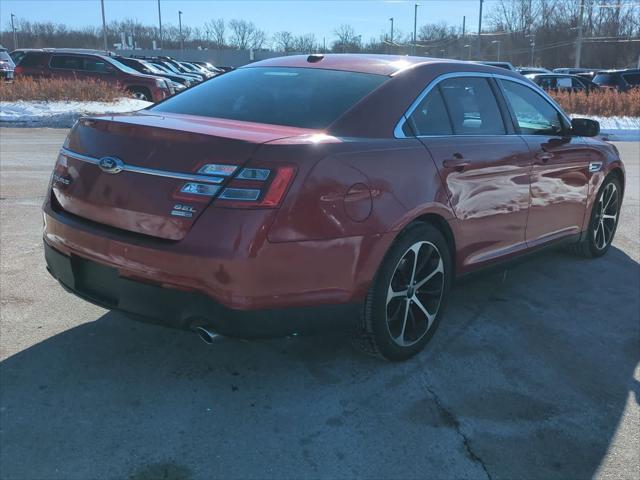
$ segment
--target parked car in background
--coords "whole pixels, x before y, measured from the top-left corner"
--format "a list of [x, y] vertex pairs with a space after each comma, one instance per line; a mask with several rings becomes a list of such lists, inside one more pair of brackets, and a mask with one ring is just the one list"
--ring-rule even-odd
[[8, 52], [6, 48], [0, 46], [0, 79], [4, 81], [12, 81], [14, 77], [15, 64]]
[[572, 75], [587, 74], [598, 71], [601, 69], [582, 67], [562, 67], [553, 69], [553, 73], [571, 74]]
[[160, 58], [159, 61], [173, 72], [183, 74], [189, 75], [196, 78], [199, 82], [204, 81], [207, 77], [203, 73], [187, 68], [179, 62], [173, 59], [164, 58]]
[[517, 66], [516, 71], [522, 75], [534, 74], [539, 73], [548, 73], [552, 72], [548, 69], [540, 67], [518, 67]]
[[587, 79], [574, 75], [551, 73], [537, 73], [525, 75], [525, 76], [544, 90], [549, 91], [562, 91], [585, 92], [589, 92], [598, 88], [598, 85]]
[[209, 70], [205, 68], [195, 64], [188, 62], [180, 61], [179, 64], [188, 71], [194, 73], [204, 75], [205, 78], [212, 78], [215, 74]]
[[512, 71], [516, 71], [516, 68], [509, 62], [487, 61], [476, 61], [472, 63], [477, 63], [496, 67]]
[[607, 252], [615, 235], [625, 182], [624, 169], [615, 146], [596, 139], [600, 124], [590, 119], [570, 119], [547, 94], [517, 73], [472, 63], [389, 55], [297, 55], [259, 61], [205, 82], [150, 108], [135, 113], [82, 118], [71, 131], [58, 156], [44, 204], [44, 251], [49, 272], [68, 290], [91, 302], [176, 327], [195, 330], [208, 343], [218, 334], [246, 337], [286, 335], [338, 327], [355, 329], [354, 341], [368, 352], [401, 361], [419, 352], [429, 342], [443, 317], [453, 278], [548, 246], [566, 244], [585, 257], [600, 257]]
[[115, 56], [114, 59], [127, 66], [141, 73], [165, 78], [183, 85], [184, 87], [188, 87], [197, 82], [192, 78], [185, 75], [181, 75], [176, 73], [169, 73], [160, 69], [146, 60], [121, 56]]
[[193, 82], [198, 83], [204, 80], [204, 76], [199, 74], [187, 72], [186, 70], [180, 69], [171, 63], [166, 61], [160, 60], [159, 59], [150, 61], [156, 67], [169, 73], [181, 75], [190, 78]]
[[621, 70], [608, 70], [597, 72], [599, 73], [593, 77], [593, 82], [599, 85], [600, 87], [610, 89], [615, 89], [622, 92], [636, 88], [640, 88], [640, 69], [625, 69]]
[[174, 93], [171, 83], [162, 77], [142, 74], [121, 63], [109, 56], [82, 51], [47, 49], [26, 51], [16, 67], [16, 75], [28, 76], [37, 78], [91, 79], [117, 84], [129, 91], [133, 97], [143, 100], [154, 102], [161, 101]]
[[200, 66], [201, 66], [207, 69], [216, 74], [220, 74], [226, 72], [220, 68], [216, 67], [212, 64], [209, 62], [195, 61], [197, 62], [189, 62]]

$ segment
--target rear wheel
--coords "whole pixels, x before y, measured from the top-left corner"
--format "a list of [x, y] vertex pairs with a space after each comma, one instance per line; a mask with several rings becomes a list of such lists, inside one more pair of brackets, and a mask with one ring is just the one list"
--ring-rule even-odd
[[402, 233], [386, 255], [365, 301], [361, 330], [355, 339], [356, 346], [369, 353], [395, 361], [408, 359], [424, 348], [433, 335], [443, 313], [451, 283], [452, 273], [452, 263], [447, 242], [439, 231], [431, 225], [423, 224], [415, 224]]
[[577, 244], [573, 246], [573, 251], [582, 256], [589, 258], [598, 257], [604, 255], [610, 247], [616, 231], [619, 218], [622, 196], [622, 189], [619, 180], [614, 176], [610, 176], [605, 179], [599, 191], [593, 206], [590, 220], [586, 237]]
[[152, 100], [151, 95], [148, 89], [140, 87], [132, 87], [128, 89], [133, 98], [140, 100], [151, 102]]

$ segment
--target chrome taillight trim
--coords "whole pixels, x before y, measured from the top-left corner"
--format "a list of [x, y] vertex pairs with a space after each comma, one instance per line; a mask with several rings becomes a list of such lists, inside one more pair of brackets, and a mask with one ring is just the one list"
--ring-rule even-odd
[[[269, 177], [271, 172], [269, 169], [253, 168], [244, 168], [236, 175], [236, 179], [248, 180], [257, 181], [266, 181]], [[252, 177], [250, 172], [252, 172], [255, 174], [260, 175], [260, 177]]]
[[[220, 177], [216, 177], [208, 175], [193, 174], [176, 172], [140, 167], [126, 164], [122, 164], [122, 171], [175, 179], [189, 181], [194, 181], [203, 183], [218, 184], [222, 183], [224, 179]], [[93, 157], [80, 154], [72, 151], [66, 148], [62, 148], [60, 153], [65, 156], [98, 166], [100, 159]]]

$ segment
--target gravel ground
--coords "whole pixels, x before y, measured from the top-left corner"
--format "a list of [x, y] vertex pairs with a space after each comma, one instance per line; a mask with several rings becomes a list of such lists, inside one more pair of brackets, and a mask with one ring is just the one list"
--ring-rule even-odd
[[640, 243], [640, 143], [618, 143], [628, 170], [627, 191], [617, 238], [607, 257], [589, 262], [560, 252], [546, 253], [506, 271], [478, 277], [455, 286], [448, 314], [427, 351], [407, 363], [390, 364], [354, 353], [346, 339], [336, 336], [246, 342], [225, 338], [208, 347], [193, 334], [137, 323], [69, 296], [45, 271], [42, 253], [40, 208], [51, 166], [67, 131], [51, 129], [0, 129], [0, 307], [0, 478], [5, 479], [99, 479], [310, 478], [497, 478], [556, 479], [578, 478], [637, 479], [640, 475]]

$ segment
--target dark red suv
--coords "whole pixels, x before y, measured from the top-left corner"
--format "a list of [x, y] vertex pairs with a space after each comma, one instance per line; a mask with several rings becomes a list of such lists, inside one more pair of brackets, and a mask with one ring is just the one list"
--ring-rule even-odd
[[82, 119], [71, 131], [56, 162], [44, 208], [44, 236], [47, 267], [66, 289], [92, 302], [169, 325], [198, 330], [206, 341], [214, 335], [258, 336], [281, 335], [339, 326], [355, 328], [357, 342], [368, 351], [396, 360], [412, 356], [426, 344], [441, 319], [453, 278], [544, 247], [562, 244], [589, 258], [606, 253], [616, 230], [624, 186], [624, 169], [614, 146], [593, 138], [600, 130], [596, 121], [569, 118], [542, 90], [516, 73], [479, 64], [418, 57], [350, 55], [311, 55], [271, 59], [233, 70], [138, 113]]
[[95, 53], [63, 50], [35, 49], [31, 49], [12, 53], [18, 60], [15, 70], [15, 76], [28, 76], [38, 78], [92, 79], [110, 83], [115, 83], [125, 88], [136, 98], [152, 102], [158, 102], [173, 94], [171, 84], [163, 78], [142, 74], [108, 56]]

